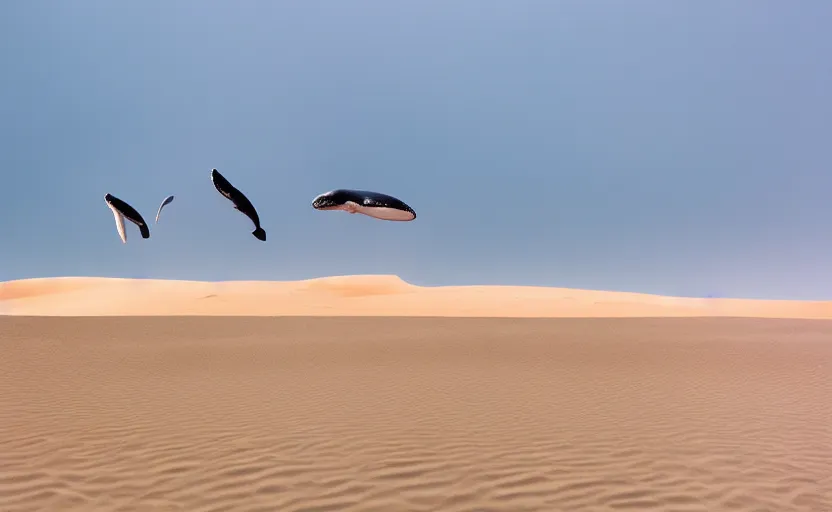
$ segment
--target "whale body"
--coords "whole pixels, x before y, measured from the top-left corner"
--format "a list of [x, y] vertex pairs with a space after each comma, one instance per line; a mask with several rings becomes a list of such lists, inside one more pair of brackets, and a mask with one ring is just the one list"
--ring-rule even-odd
[[124, 218], [126, 218], [139, 227], [142, 238], [146, 239], [150, 237], [149, 228], [143, 218], [136, 209], [124, 201], [116, 197], [111, 194], [107, 193], [104, 200], [113, 213], [118, 233], [123, 243], [127, 242], [126, 230], [125, 229]]
[[235, 209], [246, 215], [253, 222], [255, 229], [251, 234], [261, 241], [266, 241], [266, 231], [261, 227], [259, 217], [257, 211], [249, 200], [242, 192], [237, 189], [222, 175], [216, 169], [212, 169], [211, 174], [211, 180], [218, 192], [233, 203]]
[[401, 200], [390, 195], [377, 192], [351, 189], [336, 189], [317, 196], [311, 204], [314, 209], [323, 211], [332, 210], [345, 211], [352, 214], [361, 214], [381, 220], [394, 221], [413, 221], [416, 217], [416, 212], [408, 205]]

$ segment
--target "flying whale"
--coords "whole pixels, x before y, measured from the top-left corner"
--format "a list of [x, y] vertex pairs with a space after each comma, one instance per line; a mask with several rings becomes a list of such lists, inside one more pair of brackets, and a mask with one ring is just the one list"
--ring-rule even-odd
[[358, 213], [382, 220], [395, 221], [413, 221], [416, 217], [416, 212], [408, 205], [399, 199], [386, 194], [369, 191], [349, 189], [336, 189], [317, 196], [313, 199], [312, 207], [317, 210], [339, 210], [354, 214]]
[[237, 189], [223, 176], [216, 169], [212, 169], [211, 174], [211, 180], [218, 192], [234, 204], [234, 208], [244, 214], [253, 222], [255, 229], [251, 234], [261, 241], [266, 241], [266, 231], [261, 227], [259, 217], [257, 211], [249, 200], [242, 192]]
[[138, 211], [124, 201], [116, 197], [109, 193], [105, 194], [105, 201], [107, 205], [113, 213], [118, 233], [123, 243], [127, 243], [127, 239], [124, 221], [125, 217], [132, 222], [139, 228], [142, 238], [146, 239], [150, 237], [149, 229], [145, 221]]
[[163, 200], [159, 207], [155, 218], [155, 222], [158, 223], [161, 212], [163, 208], [174, 200], [174, 196], [170, 195]]

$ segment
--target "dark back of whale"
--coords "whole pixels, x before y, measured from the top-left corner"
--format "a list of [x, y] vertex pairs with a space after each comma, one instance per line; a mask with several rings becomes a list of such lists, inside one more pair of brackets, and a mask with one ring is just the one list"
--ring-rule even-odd
[[415, 215], [415, 211], [408, 205], [399, 199], [387, 194], [371, 191], [351, 189], [337, 189], [326, 197], [325, 201], [333, 205], [342, 205], [349, 201], [367, 207], [386, 207], [409, 212]]
[[238, 210], [250, 218], [256, 227], [260, 228], [260, 221], [258, 213], [248, 198], [215, 169], [212, 169], [212, 181], [216, 189], [225, 197], [230, 200]]

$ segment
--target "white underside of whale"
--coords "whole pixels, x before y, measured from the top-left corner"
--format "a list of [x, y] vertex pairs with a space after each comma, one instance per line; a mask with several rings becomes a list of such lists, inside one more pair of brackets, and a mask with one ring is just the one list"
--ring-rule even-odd
[[347, 201], [344, 205], [333, 208], [353, 214], [361, 214], [381, 220], [396, 221], [411, 221], [416, 217], [410, 212], [388, 207], [367, 207], [351, 201]]
[[123, 215], [114, 207], [111, 204], [107, 203], [108, 207], [110, 208], [113, 213], [118, 233], [123, 243], [126, 243], [127, 239]]

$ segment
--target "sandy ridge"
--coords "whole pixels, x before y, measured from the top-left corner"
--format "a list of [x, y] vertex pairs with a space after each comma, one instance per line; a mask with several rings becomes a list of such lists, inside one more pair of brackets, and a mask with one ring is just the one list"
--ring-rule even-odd
[[238, 316], [433, 316], [456, 317], [669, 317], [722, 316], [772, 318], [832, 319], [832, 301], [803, 301], [683, 298], [634, 293], [523, 286], [458, 286], [424, 287], [411, 284], [394, 275], [357, 275], [328, 277], [296, 281], [235, 281], [219, 282], [81, 277], [35, 278], [0, 283], [0, 314], [43, 316], [185, 316], [217, 315]]

